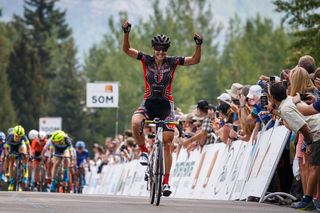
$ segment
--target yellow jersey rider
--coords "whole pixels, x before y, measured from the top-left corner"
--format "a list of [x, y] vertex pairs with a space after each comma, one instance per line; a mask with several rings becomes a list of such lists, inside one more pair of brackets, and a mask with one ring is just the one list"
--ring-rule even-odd
[[52, 181], [51, 179], [50, 191], [52, 192], [55, 191], [55, 179], [58, 167], [63, 159], [64, 177], [64, 183], [68, 185], [69, 179], [69, 175], [70, 157], [72, 156], [71, 152], [72, 148], [72, 142], [71, 140], [64, 131], [60, 130], [53, 133], [51, 139], [50, 137], [51, 142], [50, 147], [53, 153], [53, 159], [52, 157], [53, 165], [51, 172]]
[[13, 133], [9, 134], [6, 140], [5, 147], [5, 151], [7, 155], [8, 153], [9, 165], [9, 182], [8, 191], [13, 191], [14, 187], [14, 169], [13, 169], [16, 157], [19, 155], [22, 155], [23, 167], [24, 172], [23, 173], [23, 183], [26, 185], [28, 181], [28, 155], [27, 157], [28, 150], [27, 146], [28, 148], [30, 146], [29, 141], [26, 135], [25, 136], [25, 131], [23, 127], [20, 125], [18, 125], [13, 128]]

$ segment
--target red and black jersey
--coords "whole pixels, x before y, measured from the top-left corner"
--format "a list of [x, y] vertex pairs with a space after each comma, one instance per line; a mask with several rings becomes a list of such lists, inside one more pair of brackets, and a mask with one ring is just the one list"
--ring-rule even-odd
[[172, 86], [174, 75], [177, 65], [183, 65], [185, 58], [176, 56], [169, 56], [164, 59], [163, 63], [159, 69], [156, 63], [154, 56], [152, 56], [139, 52], [137, 58], [139, 60], [140, 60], [143, 66], [144, 78], [145, 89], [144, 100], [156, 100], [154, 99], [160, 100], [173, 101], [172, 90]]

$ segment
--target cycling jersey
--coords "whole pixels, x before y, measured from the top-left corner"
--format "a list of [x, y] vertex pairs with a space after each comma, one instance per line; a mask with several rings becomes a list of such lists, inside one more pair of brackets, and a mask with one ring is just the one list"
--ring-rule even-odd
[[32, 155], [35, 159], [40, 159], [41, 153], [43, 149], [46, 144], [47, 140], [46, 139], [42, 141], [40, 141], [40, 140], [36, 138], [37, 139], [33, 139], [31, 143]]
[[152, 56], [139, 52], [137, 58], [137, 59], [141, 61], [143, 68], [144, 79], [145, 89], [144, 99], [158, 99], [162, 100], [173, 101], [172, 90], [172, 86], [174, 75], [177, 65], [183, 65], [185, 58], [176, 56], [169, 56], [164, 59], [163, 63], [159, 69], [156, 63], [154, 56]]
[[22, 136], [19, 141], [15, 141], [14, 139], [14, 135], [13, 134], [9, 134], [7, 138], [6, 139], [5, 146], [4, 144], [5, 148], [9, 148], [9, 152], [10, 154], [13, 153], [19, 153], [20, 148], [24, 146], [29, 144], [30, 143], [27, 137], [26, 136]]
[[76, 151], [77, 161], [77, 167], [78, 167], [86, 161], [89, 156], [89, 153], [87, 149], [83, 149], [82, 152], [77, 151], [79, 150]]
[[67, 150], [71, 150], [72, 146], [71, 139], [68, 137], [67, 136], [64, 140], [56, 142], [53, 142], [51, 139], [51, 144], [49, 145], [53, 148], [54, 152], [54, 156], [59, 157], [64, 156], [65, 151]]

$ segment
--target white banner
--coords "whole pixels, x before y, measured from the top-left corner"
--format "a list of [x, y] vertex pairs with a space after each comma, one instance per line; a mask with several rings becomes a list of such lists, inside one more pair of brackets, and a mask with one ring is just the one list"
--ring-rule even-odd
[[105, 82], [101, 83], [87, 83], [87, 87], [86, 92], [87, 93], [86, 98], [86, 105], [87, 107], [100, 108], [116, 108], [118, 107], [119, 97], [119, 84], [116, 82]]
[[39, 119], [39, 129], [40, 131], [44, 131], [48, 134], [51, 134], [56, 131], [62, 129], [62, 118], [60, 117], [43, 117]]
[[[184, 148], [173, 154], [173, 164], [171, 169], [170, 182], [172, 193], [171, 197], [180, 198], [213, 199], [211, 200], [228, 200], [245, 199], [249, 196], [263, 197], [270, 182], [280, 158], [289, 135], [289, 130], [283, 126], [275, 127], [260, 133], [257, 143], [252, 146], [252, 142], [234, 141], [232, 145], [228, 146], [222, 143], [206, 145], [202, 150], [195, 150], [189, 154]], [[89, 179], [88, 183], [88, 187], [84, 192], [90, 194], [99, 194], [141, 196], [148, 196], [147, 185], [144, 179], [146, 167], [141, 166], [137, 160], [131, 162], [122, 164], [105, 166], [99, 175], [93, 173]], [[96, 172], [96, 169], [91, 170]]]

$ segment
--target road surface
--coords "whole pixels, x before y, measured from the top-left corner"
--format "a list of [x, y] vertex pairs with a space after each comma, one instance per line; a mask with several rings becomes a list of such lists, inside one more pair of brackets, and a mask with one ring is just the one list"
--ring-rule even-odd
[[232, 201], [193, 200], [166, 198], [162, 199], [160, 206], [150, 205], [148, 198], [140, 197], [109, 196], [103, 195], [88, 195], [66, 194], [31, 192], [0, 192], [0, 212], [12, 213], [24, 213], [28, 212], [32, 213], [41, 212], [58, 213], [62, 212], [71, 213], [79, 213], [83, 212], [88, 213], [157, 213], [171, 213], [175, 212], [188, 213], [245, 213], [255, 212], [264, 213], [283, 212], [283, 213], [302, 212], [283, 206], [279, 206], [266, 204], [262, 204], [254, 202]]

